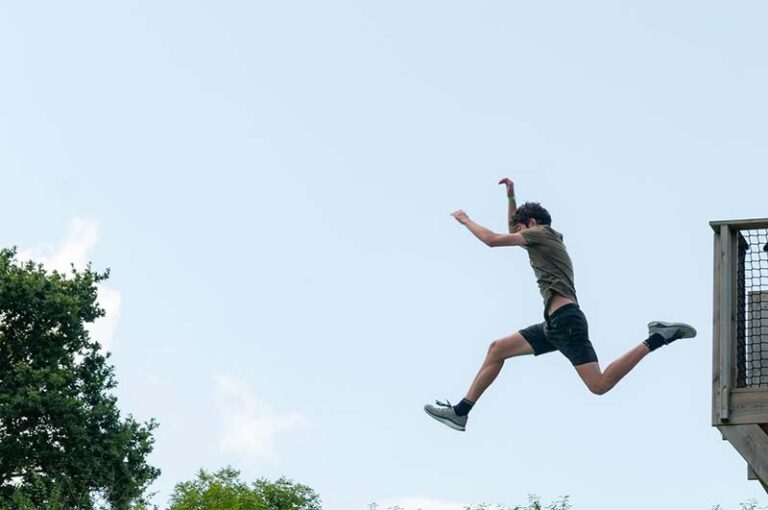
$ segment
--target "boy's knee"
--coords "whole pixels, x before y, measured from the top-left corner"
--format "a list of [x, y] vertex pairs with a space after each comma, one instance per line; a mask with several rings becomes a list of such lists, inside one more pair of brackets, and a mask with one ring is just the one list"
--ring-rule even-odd
[[598, 381], [596, 382], [590, 383], [587, 385], [590, 391], [594, 394], [599, 396], [604, 394], [608, 392], [611, 388], [610, 386], [602, 381]]
[[488, 358], [501, 358], [501, 345], [499, 340], [493, 340], [490, 344], [488, 350]]

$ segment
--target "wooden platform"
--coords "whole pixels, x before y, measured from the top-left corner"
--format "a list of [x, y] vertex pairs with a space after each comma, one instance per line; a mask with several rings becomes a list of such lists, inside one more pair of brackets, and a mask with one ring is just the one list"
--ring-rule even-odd
[[[747, 295], [744, 286], [744, 275], [739, 273], [748, 247], [742, 232], [768, 228], [768, 219], [714, 221], [710, 223], [714, 231], [713, 355], [712, 400], [712, 423], [732, 445], [748, 464], [748, 479], [758, 480], [768, 493], [768, 388], [763, 384], [745, 384], [743, 375], [747, 361], [745, 349], [737, 350], [737, 342], [740, 330], [744, 340], [744, 326]], [[764, 342], [763, 338], [758, 333], [757, 342]]]

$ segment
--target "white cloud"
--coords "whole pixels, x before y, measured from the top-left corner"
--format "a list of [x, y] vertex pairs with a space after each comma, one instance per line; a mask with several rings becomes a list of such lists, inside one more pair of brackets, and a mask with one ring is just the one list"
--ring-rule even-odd
[[[58, 244], [47, 244], [39, 248], [19, 250], [17, 257], [20, 261], [32, 260], [43, 265], [47, 270], [56, 270], [65, 274], [69, 273], [72, 265], [81, 270], [87, 266], [91, 250], [95, 247], [98, 242], [100, 234], [100, 225], [98, 221], [91, 219], [75, 218], [69, 224], [65, 238]], [[122, 297], [120, 292], [102, 284], [97, 284], [99, 305], [107, 312], [105, 316], [88, 325], [87, 329], [93, 339], [99, 341], [104, 349], [108, 350], [112, 347], [121, 305]]]
[[85, 268], [88, 262], [89, 253], [98, 242], [100, 227], [98, 222], [91, 219], [75, 218], [70, 222], [65, 239], [58, 245], [47, 244], [40, 248], [32, 250], [20, 250], [18, 256], [21, 261], [31, 259], [42, 264], [48, 269], [68, 273], [72, 263], [76, 268], [81, 269]]
[[243, 454], [253, 458], [274, 459], [274, 448], [277, 436], [299, 425], [302, 421], [301, 416], [294, 412], [286, 414], [278, 414], [265, 402], [253, 393], [246, 382], [233, 378], [223, 376], [216, 379], [220, 402], [220, 409], [223, 428], [220, 438], [219, 445], [223, 451]]
[[378, 508], [384, 510], [395, 507], [399, 507], [408, 510], [464, 510], [468, 505], [461, 503], [447, 501], [424, 497], [407, 497], [403, 498], [393, 499], [383, 501], [378, 503]]

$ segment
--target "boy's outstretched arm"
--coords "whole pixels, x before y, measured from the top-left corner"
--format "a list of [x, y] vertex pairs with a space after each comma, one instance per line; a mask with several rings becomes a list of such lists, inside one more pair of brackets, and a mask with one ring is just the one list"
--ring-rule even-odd
[[498, 184], [504, 184], [506, 187], [506, 191], [508, 199], [508, 210], [507, 221], [510, 234], [514, 233], [515, 226], [512, 221], [512, 217], [513, 218], [516, 211], [516, 201], [514, 187], [514, 183], [510, 179], [505, 177], [506, 178], [501, 179]]
[[463, 210], [459, 210], [451, 214], [457, 221], [467, 227], [477, 238], [490, 247], [509, 246], [524, 246], [528, 243], [522, 235], [513, 233], [507, 234], [502, 234], [496, 233], [472, 221]]

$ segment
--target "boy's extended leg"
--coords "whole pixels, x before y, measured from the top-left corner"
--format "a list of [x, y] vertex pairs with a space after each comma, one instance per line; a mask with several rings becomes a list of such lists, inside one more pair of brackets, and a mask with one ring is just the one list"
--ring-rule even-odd
[[466, 397], [456, 406], [452, 406], [448, 403], [437, 402], [436, 405], [427, 405], [423, 408], [431, 417], [452, 428], [463, 431], [465, 427], [469, 410], [496, 378], [500, 372], [505, 360], [509, 358], [522, 355], [533, 354], [534, 350], [521, 334], [518, 332], [506, 337], [491, 342], [485, 359], [471, 385]]
[[533, 354], [534, 350], [531, 346], [519, 332], [498, 340], [493, 341], [490, 345], [485, 359], [470, 387], [465, 399], [474, 404], [497, 377], [500, 372], [505, 360], [509, 358], [524, 355]]

